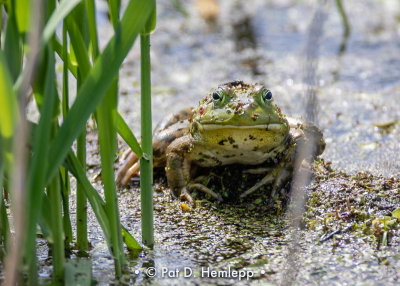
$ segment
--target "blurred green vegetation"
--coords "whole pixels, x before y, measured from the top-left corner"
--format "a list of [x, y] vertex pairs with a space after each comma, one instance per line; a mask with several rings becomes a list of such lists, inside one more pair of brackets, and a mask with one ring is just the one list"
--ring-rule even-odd
[[[141, 247], [120, 222], [113, 164], [116, 156], [117, 142], [117, 131], [148, 167], [141, 173], [147, 181], [145, 195], [147, 202], [143, 211], [146, 224], [143, 241], [150, 247], [153, 243], [152, 207], [151, 124], [143, 127], [143, 138], [150, 136], [150, 143], [144, 139], [141, 147], [117, 110], [119, 69], [137, 37], [141, 36], [144, 43], [149, 42], [149, 33], [155, 28], [155, 1], [130, 0], [121, 17], [119, 0], [107, 1], [114, 34], [103, 50], [99, 50], [95, 0], [69, 0], [53, 1], [9, 0], [0, 4], [6, 15], [2, 20], [5, 25], [0, 30], [1, 47], [0, 55], [0, 257], [5, 266], [5, 277], [7, 282], [24, 281], [29, 284], [38, 284], [36, 246], [38, 231], [47, 241], [51, 250], [53, 269], [53, 282], [66, 284], [79, 270], [91, 276], [90, 263], [81, 268], [70, 266], [76, 262], [66, 259], [66, 249], [75, 248], [82, 252], [89, 250], [87, 234], [87, 203], [88, 201], [103, 231], [110, 253], [114, 259], [116, 279], [122, 276], [125, 263], [123, 240], [129, 250], [140, 250]], [[104, 200], [86, 177], [86, 124], [93, 114], [97, 126], [101, 159], [101, 173], [104, 186]], [[143, 95], [142, 111], [146, 119], [151, 116], [149, 47], [142, 49]], [[70, 174], [77, 179], [76, 200], [76, 233], [72, 233], [69, 199], [71, 195]], [[29, 122], [26, 118], [25, 111], [29, 98], [35, 101], [40, 114], [38, 123]], [[58, 82], [55, 69], [57, 55], [63, 63], [62, 82]], [[69, 88], [68, 74], [73, 74], [76, 85], [76, 91]], [[10, 227], [10, 216], [17, 218]], [[75, 141], [77, 147], [75, 152], [72, 147]], [[7, 205], [12, 207], [7, 215]], [[16, 232], [10, 236], [10, 228]], [[146, 152], [145, 157], [141, 148]]]

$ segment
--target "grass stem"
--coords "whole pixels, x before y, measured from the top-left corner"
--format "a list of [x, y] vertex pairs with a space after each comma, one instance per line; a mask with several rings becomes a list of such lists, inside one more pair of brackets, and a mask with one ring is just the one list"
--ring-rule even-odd
[[47, 193], [50, 201], [51, 223], [52, 232], [53, 236], [52, 253], [53, 265], [53, 281], [56, 283], [61, 283], [64, 278], [65, 255], [64, 240], [64, 235], [62, 221], [61, 199], [60, 178], [58, 173], [54, 178], [50, 184], [47, 189]]
[[141, 202], [142, 224], [142, 240], [145, 245], [152, 248], [154, 243], [153, 222], [153, 192], [152, 185], [153, 181], [152, 150], [152, 131], [151, 98], [150, 58], [150, 38], [149, 34], [142, 35], [140, 36], [141, 56], [141, 137], [142, 149], [149, 159], [142, 158], [140, 161], [140, 170]]
[[[82, 185], [79, 181], [77, 184], [77, 205], [76, 209], [77, 217], [77, 241], [76, 245], [78, 249], [84, 251], [88, 250], [87, 227], [87, 200]], [[86, 166], [86, 130], [84, 130], [77, 140], [77, 157], [79, 161], [82, 166]]]

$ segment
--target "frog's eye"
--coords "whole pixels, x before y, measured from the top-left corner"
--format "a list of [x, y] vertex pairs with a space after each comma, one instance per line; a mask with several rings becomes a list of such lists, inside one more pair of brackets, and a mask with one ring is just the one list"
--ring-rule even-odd
[[223, 90], [217, 90], [212, 93], [212, 96], [214, 103], [219, 105], [223, 104], [225, 98], [225, 94]]
[[230, 100], [229, 92], [223, 89], [216, 89], [211, 95], [215, 108], [221, 108], [227, 104]]
[[272, 93], [271, 91], [267, 89], [263, 89], [262, 93], [262, 97], [264, 101], [271, 101], [272, 99]]
[[217, 101], [222, 99], [223, 95], [221, 91], [214, 91], [212, 95], [214, 101]]

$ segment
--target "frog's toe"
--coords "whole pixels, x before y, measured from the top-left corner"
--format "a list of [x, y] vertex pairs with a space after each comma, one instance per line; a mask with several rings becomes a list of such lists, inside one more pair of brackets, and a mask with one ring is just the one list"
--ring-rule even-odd
[[270, 167], [260, 167], [258, 168], [254, 168], [243, 170], [243, 173], [252, 174], [264, 174], [269, 172], [273, 169]]
[[130, 151], [132, 152], [125, 152], [129, 154], [124, 154], [123, 157], [125, 156], [128, 158], [122, 159], [126, 161], [124, 163], [118, 171], [116, 179], [116, 183], [122, 186], [125, 186], [129, 181], [132, 177], [139, 174], [140, 166], [140, 162], [137, 156], [134, 152]]
[[140, 167], [140, 163], [139, 161], [135, 163], [134, 164], [134, 165], [129, 168], [121, 180], [121, 182], [120, 182], [122, 186], [125, 186], [129, 181], [132, 177], [140, 175], [139, 174]]
[[186, 188], [183, 188], [183, 189], [179, 197], [180, 197], [181, 200], [185, 200], [189, 202], [192, 206], [195, 206], [195, 201], [189, 192]]
[[271, 196], [275, 195], [276, 191], [278, 191], [289, 178], [291, 174], [290, 170], [289, 170], [285, 168], [279, 168], [270, 172], [263, 178], [252, 187], [250, 188], [240, 195], [240, 198], [243, 198], [251, 194], [257, 190], [261, 187], [268, 184], [272, 184], [273, 182], [273, 186]]
[[126, 149], [123, 153], [121, 157], [121, 160], [124, 161], [128, 159], [134, 152], [133, 153], [132, 149], [128, 148], [129, 149]]
[[240, 195], [240, 198], [243, 198], [251, 194], [257, 190], [264, 185], [272, 183], [274, 181], [275, 177], [274, 171], [273, 171], [269, 173], [266, 176], [258, 182], [252, 187], [250, 188]]
[[218, 194], [213, 191], [202, 184], [198, 183], [191, 183], [187, 186], [191, 189], [196, 189], [210, 195], [214, 198], [221, 202], [223, 201], [222, 196]]
[[186, 200], [188, 202], [193, 206], [195, 206], [195, 201], [186, 187], [176, 187], [171, 189], [171, 194], [174, 199], [180, 198], [179, 199], [182, 201]]
[[271, 197], [274, 197], [277, 191], [279, 191], [289, 179], [291, 175], [291, 172], [287, 169], [283, 169], [279, 171], [274, 183], [271, 194]]

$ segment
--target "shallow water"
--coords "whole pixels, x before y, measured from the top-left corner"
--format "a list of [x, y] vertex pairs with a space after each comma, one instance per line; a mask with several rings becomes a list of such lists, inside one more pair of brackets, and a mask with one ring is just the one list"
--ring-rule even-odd
[[[266, 84], [272, 91], [276, 102], [287, 115], [304, 116], [306, 45], [309, 26], [316, 10], [318, 1], [273, 1], [251, 0], [247, 1], [220, 1], [220, 11], [215, 24], [208, 23], [200, 17], [193, 1], [181, 1], [185, 12], [178, 11], [171, 1], [158, 1], [157, 31], [152, 35], [153, 126], [167, 114], [198, 103], [201, 97], [219, 84], [238, 79]], [[340, 53], [343, 29], [341, 19], [331, 0], [323, 10], [322, 33], [317, 51], [316, 75], [318, 104], [318, 124], [323, 131], [327, 145], [322, 157], [336, 168], [352, 173], [368, 171], [376, 175], [392, 176], [400, 173], [399, 151], [400, 125], [394, 121], [400, 119], [400, 3], [396, 1], [344, 1], [351, 25], [351, 32], [344, 51]], [[156, 245], [153, 251], [145, 250], [139, 259], [130, 260], [127, 281], [143, 284], [196, 284], [211, 283], [230, 284], [239, 280], [201, 278], [201, 267], [226, 270], [228, 266], [255, 271], [251, 282], [281, 284], [285, 277], [289, 243], [292, 234], [282, 216], [276, 216], [269, 208], [248, 209], [244, 206], [206, 204], [191, 212], [182, 212], [178, 203], [161, 193], [155, 192], [155, 225]], [[369, 240], [352, 236], [337, 247], [333, 241], [317, 244], [322, 232], [300, 230], [300, 248], [296, 254], [297, 284], [393, 284], [398, 283], [399, 256], [395, 254], [399, 249], [398, 236], [393, 238], [391, 246], [377, 252], [376, 245]], [[125, 62], [120, 75], [121, 94], [119, 108], [136, 135], [140, 134], [139, 96], [140, 80], [139, 48], [137, 43]], [[98, 225], [91, 219], [90, 232], [95, 279], [101, 284], [111, 283], [113, 278], [112, 263]], [[136, 238], [140, 237], [140, 207], [138, 189], [132, 187], [120, 192], [121, 220]], [[150, 267], [173, 270], [191, 266], [197, 278], [162, 278], [160, 272], [152, 279], [143, 272]], [[101, 181], [94, 179], [99, 170], [99, 166], [95, 143], [91, 143], [88, 148], [91, 168], [89, 172], [96, 187], [101, 190]], [[104, 26], [102, 44], [106, 43], [113, 30]], [[104, 18], [104, 5], [99, 12]], [[392, 123], [387, 129], [380, 125]], [[334, 188], [339, 186], [318, 186]]]

